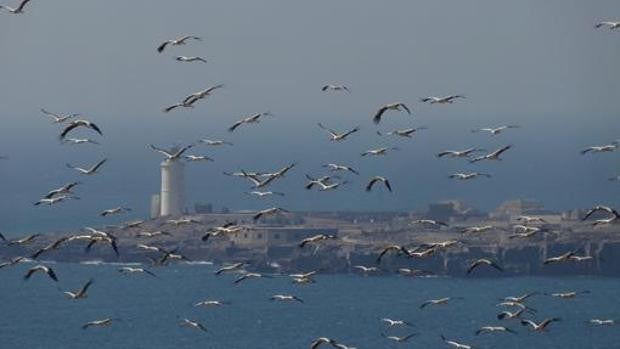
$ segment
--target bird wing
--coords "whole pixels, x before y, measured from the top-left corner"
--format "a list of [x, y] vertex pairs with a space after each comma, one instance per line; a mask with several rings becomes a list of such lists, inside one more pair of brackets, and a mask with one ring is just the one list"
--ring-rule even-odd
[[404, 108], [402, 109], [405, 109], [409, 115], [411, 115], [411, 111], [410, 110], [404, 103], [400, 103], [400, 106]]
[[93, 166], [88, 172], [96, 172], [107, 160], [108, 159], [103, 159]]
[[24, 2], [23, 0], [15, 11], [18, 12], [24, 11], [23, 10], [24, 8], [27, 3], [31, 1], [29, 0], [24, 0]]
[[60, 139], [63, 140], [68, 133], [75, 128], [80, 126], [81, 125], [76, 123], [72, 123], [65, 127], [65, 128], [60, 135]]
[[167, 45], [170, 44], [170, 41], [166, 41], [164, 42], [158, 46], [157, 50], [159, 53], [163, 52]]
[[376, 124], [379, 124], [381, 120], [382, 115], [384, 114], [387, 109], [387, 107], [386, 106], [382, 106], [384, 107], [380, 108], [374, 116], [373, 118], [373, 122]]
[[245, 123], [245, 119], [238, 121], [234, 124], [228, 129], [230, 133], [231, 132], [232, 132], [237, 128], [244, 123]]
[[390, 184], [388, 180], [386, 180], [388, 179], [384, 180], [384, 183], [387, 188], [389, 192], [392, 192], [392, 189]]
[[504, 152], [511, 148], [510, 144], [499, 149], [492, 153], [493, 156], [498, 156]]
[[173, 157], [174, 156], [167, 151], [161, 148], [159, 148], [151, 144], [149, 144], [149, 147], [154, 150], [164, 155], [169, 158]]

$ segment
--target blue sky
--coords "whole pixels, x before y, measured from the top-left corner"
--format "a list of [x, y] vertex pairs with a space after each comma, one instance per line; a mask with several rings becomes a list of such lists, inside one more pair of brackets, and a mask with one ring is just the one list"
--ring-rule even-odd
[[[293, 209], [354, 210], [412, 210], [441, 199], [462, 199], [486, 210], [511, 197], [538, 199], [554, 210], [597, 203], [620, 204], [619, 185], [605, 179], [620, 174], [618, 153], [579, 156], [579, 150], [586, 145], [607, 143], [620, 137], [620, 122], [618, 117], [620, 32], [592, 28], [597, 21], [620, 18], [620, 6], [614, 1], [585, 2], [568, 0], [502, 2], [492, 1], [309, 1], [175, 1], [90, 1], [78, 2], [62, 0], [53, 2], [32, 1], [23, 16], [2, 15], [0, 25], [0, 63], [3, 67], [0, 151], [11, 159], [0, 163], [0, 231], [49, 230], [104, 222], [96, 216], [100, 210], [121, 204], [133, 207], [135, 218], [147, 214], [149, 195], [159, 189], [159, 156], [145, 147], [149, 143], [165, 146], [208, 138], [225, 138], [236, 144], [231, 149], [196, 148], [192, 153], [204, 153], [217, 159], [214, 163], [187, 166], [188, 202], [203, 201], [236, 209], [258, 209], [274, 204]], [[105, 131], [100, 146], [66, 147], [57, 143], [58, 129], [38, 112], [41, 107], [56, 111], [84, 113]], [[289, 194], [272, 202], [251, 199], [242, 194], [249, 188], [242, 181], [222, 176], [221, 171], [240, 169], [272, 170], [291, 162], [299, 162], [298, 168], [272, 188]], [[53, 208], [33, 208], [31, 203], [50, 189], [77, 178], [64, 163], [87, 164], [104, 157], [111, 159], [99, 176], [87, 179], [77, 191], [82, 200]], [[303, 173], [322, 174], [321, 163], [346, 162], [363, 172], [339, 192], [310, 194], [303, 189]], [[478, 146], [491, 149], [506, 144], [514, 145], [501, 163], [470, 165], [464, 162], [435, 159], [439, 150]], [[160, 109], [190, 93], [218, 83], [227, 86], [192, 110], [162, 114]], [[370, 120], [379, 105], [400, 100], [413, 108], [414, 117], [392, 113], [378, 128]], [[226, 128], [244, 115], [269, 110], [274, 117], [229, 135]], [[344, 143], [332, 144], [316, 122], [341, 130], [359, 125], [363, 130]], [[362, 189], [368, 176], [385, 175], [393, 181], [395, 193], [365, 193]], [[184, 34], [196, 34], [204, 40], [158, 54], [155, 49], [161, 41]], [[416, 126], [430, 127], [411, 140], [380, 138], [374, 132]], [[469, 98], [447, 106], [421, 105], [419, 97], [463, 93]], [[458, 184], [446, 178], [453, 172], [478, 170], [491, 173], [494, 178]], [[360, 159], [359, 152], [381, 145], [398, 146], [401, 150], [381, 159]], [[470, 133], [471, 128], [516, 124], [523, 126], [496, 137]], [[351, 95], [327, 95], [319, 90], [326, 82], [342, 82], [352, 89]], [[177, 55], [200, 55], [210, 61], [206, 64], [181, 64], [172, 59]]]

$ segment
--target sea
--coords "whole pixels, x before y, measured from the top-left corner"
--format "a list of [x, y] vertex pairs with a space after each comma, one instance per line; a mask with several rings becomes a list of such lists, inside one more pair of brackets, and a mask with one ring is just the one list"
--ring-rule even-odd
[[[440, 336], [477, 348], [563, 348], [620, 348], [620, 326], [593, 326], [587, 321], [594, 318], [620, 320], [620, 279], [595, 277], [526, 277], [494, 278], [402, 277], [395, 275], [365, 276], [354, 274], [318, 274], [313, 284], [294, 285], [289, 278], [275, 273], [268, 278], [254, 279], [234, 284], [238, 274], [214, 276], [215, 266], [204, 263], [175, 265], [151, 269], [156, 277], [143, 274], [124, 275], [117, 271], [122, 265], [98, 263], [84, 264], [47, 263], [56, 271], [59, 281], [55, 282], [40, 273], [25, 281], [23, 275], [32, 264], [24, 263], [0, 269], [0, 348], [240, 348], [265, 348], [276, 349], [309, 348], [314, 338], [325, 336], [354, 348], [449, 348]], [[524, 317], [539, 321], [549, 317], [559, 317], [561, 321], [552, 323], [544, 333], [533, 332], [516, 320], [498, 320], [500, 298], [520, 295], [527, 292], [539, 292], [526, 303], [536, 311]], [[86, 299], [70, 300], [61, 291], [78, 289], [89, 279], [95, 280]], [[486, 325], [503, 325], [517, 332], [474, 335], [477, 329]], [[294, 294], [304, 302], [284, 303], [269, 300], [273, 294]], [[112, 326], [81, 329], [84, 322], [112, 317]], [[456, 297], [449, 304], [419, 308], [424, 301], [444, 297]], [[408, 321], [412, 326], [388, 328], [382, 321], [382, 317]], [[201, 300], [220, 300], [228, 303], [220, 307], [209, 308], [192, 306]], [[557, 299], [545, 293], [572, 291], [583, 292], [573, 299]], [[206, 332], [180, 326], [183, 318], [199, 322], [207, 328]], [[383, 336], [403, 336], [416, 333], [408, 342], [396, 343]]]

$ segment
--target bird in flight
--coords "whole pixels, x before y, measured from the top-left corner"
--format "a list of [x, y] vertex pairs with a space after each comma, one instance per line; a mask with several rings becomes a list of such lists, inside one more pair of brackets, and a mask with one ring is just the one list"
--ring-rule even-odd
[[474, 179], [478, 177], [484, 177], [491, 178], [490, 174], [476, 172], [473, 172], [469, 173], [455, 173], [450, 175], [449, 178], [460, 180], [469, 180]]
[[620, 143], [619, 141], [614, 141], [610, 143], [605, 145], [597, 146], [590, 146], [586, 148], [581, 151], [581, 154], [584, 155], [588, 153], [613, 152], [617, 150]]
[[439, 153], [437, 155], [438, 158], [441, 158], [445, 156], [452, 158], [468, 158], [475, 152], [485, 151], [484, 149], [476, 148], [467, 148], [469, 149], [459, 150], [458, 151], [452, 150], [446, 150]]
[[168, 45], [177, 46], [181, 45], [185, 45], [187, 41], [191, 39], [192, 40], [200, 41], [203, 40], [199, 37], [190, 35], [189, 35], [184, 36], [173, 40], [168, 40], [164, 42], [158, 46], [157, 51], [160, 53], [162, 53]]
[[92, 321], [88, 322], [80, 327], [84, 330], [85, 330], [91, 327], [106, 327], [111, 325], [112, 324], [112, 320], [111, 318], [107, 318], [105, 319]]
[[233, 124], [228, 130], [231, 132], [235, 131], [238, 127], [244, 124], [259, 123], [262, 117], [265, 116], [269, 116], [273, 115], [269, 112], [263, 112], [261, 113], [257, 113], [242, 119]]
[[92, 279], [88, 281], [80, 288], [80, 289], [74, 292], [68, 291], [62, 292], [66, 295], [71, 299], [74, 300], [80, 299], [87, 298], [87, 291], [89, 287], [93, 284], [93, 280]]
[[533, 331], [541, 332], [545, 331], [545, 330], [551, 323], [560, 321], [562, 319], [558, 318], [548, 318], [539, 323], [535, 323], [534, 321], [526, 319], [521, 319], [521, 324], [525, 326], [530, 326]]
[[92, 175], [96, 174], [99, 169], [107, 160], [108, 159], [103, 159], [99, 161], [99, 162], [87, 169], [79, 167], [76, 167], [70, 164], [66, 164], [67, 167], [75, 170], [79, 172], [80, 174], [85, 175]]
[[[386, 133], [386, 135], [391, 136], [393, 135], [396, 136], [407, 138], [412, 138], [415, 133], [421, 130], [424, 130], [428, 128], [426, 127], [419, 127], [417, 128], [410, 128], [395, 130]], [[381, 132], [377, 131], [378, 136], [382, 136]]]
[[9, 13], [14, 14], [23, 14], [25, 6], [31, 1], [29, 0], [22, 0], [22, 2], [15, 8], [10, 7], [5, 5], [0, 5], [0, 9], [4, 9], [8, 11]]
[[80, 120], [76, 120], [72, 121], [64, 128], [59, 137], [61, 141], [64, 140], [68, 133], [75, 129], [80, 127], [85, 128], [91, 129], [98, 133], [100, 135], [102, 135], [102, 132], [100, 128], [95, 124], [90, 121], [82, 119], [78, 119]]
[[359, 131], [361, 129], [358, 127], [356, 127], [348, 131], [340, 133], [332, 129], [327, 128], [324, 126], [319, 121], [318, 125], [321, 129], [325, 130], [329, 133], [330, 137], [330, 141], [336, 141], [336, 142], [345, 140], [348, 136], [354, 133]]
[[382, 182], [389, 192], [392, 192], [392, 188], [390, 183], [388, 179], [384, 177], [380, 176], [376, 176], [371, 178], [367, 185], [365, 191], [370, 192], [375, 184], [378, 182]]
[[421, 98], [420, 101], [424, 103], [437, 104], [451, 104], [456, 100], [459, 98], [463, 98], [464, 100], [465, 96], [463, 95], [450, 95], [446, 96], [440, 97], [435, 96], [425, 97], [426, 98]]
[[399, 148], [395, 147], [381, 147], [383, 148], [371, 149], [366, 151], [362, 153], [361, 154], [362, 157], [367, 156], [383, 156], [387, 154], [388, 150], [399, 150]]
[[471, 160], [470, 159], [470, 163], [473, 163], [484, 160], [501, 160], [500, 155], [512, 147], [511, 145], [507, 145], [492, 152], [482, 156], [477, 157]]
[[323, 167], [328, 168], [331, 172], [342, 171], [347, 171], [357, 175], [359, 175], [359, 172], [353, 168], [349, 166], [338, 164], [333, 163], [330, 163], [323, 165]]
[[207, 332], [207, 328], [199, 322], [190, 320], [186, 318], [184, 319], [182, 319], [181, 323], [179, 325], [182, 327], [187, 327], [187, 328], [199, 330], [203, 332]]
[[176, 59], [174, 60], [181, 62], [200, 62], [207, 63], [207, 60], [201, 57], [197, 56], [178, 56], [174, 58]]
[[174, 161], [180, 159], [184, 152], [185, 152], [193, 147], [193, 144], [188, 145], [179, 149], [177, 148], [169, 150], [163, 149], [155, 146], [149, 143], [149, 147], [153, 150], [165, 156], [167, 162], [168, 161]]
[[274, 301], [289, 302], [293, 302], [304, 303], [304, 301], [298, 297], [293, 295], [289, 295], [278, 294], [271, 296], [270, 300]]
[[58, 282], [58, 278], [57, 278], [56, 274], [52, 268], [42, 265], [37, 265], [37, 266], [30, 268], [25, 275], [24, 278], [26, 280], [30, 279], [30, 277], [34, 274], [38, 272], [47, 274], [49, 278], [51, 278], [53, 281]]
[[473, 128], [472, 133], [483, 132], [488, 132], [492, 135], [494, 136], [499, 134], [503, 131], [509, 129], [515, 128], [519, 128], [521, 126], [515, 125], [504, 125], [506, 126], [502, 126], [494, 128], [486, 128], [474, 129]]
[[502, 267], [500, 266], [495, 262], [485, 258], [483, 258], [475, 261], [471, 263], [467, 271], [467, 275], [471, 273], [477, 268], [484, 265], [490, 266], [496, 269], [501, 272], [503, 272], [504, 271]]
[[268, 216], [285, 213], [289, 213], [290, 212], [286, 210], [278, 207], [272, 207], [274, 208], [270, 208], [263, 210], [259, 211], [253, 216], [253, 220], [256, 222], [257, 221], [261, 218], [267, 216]]
[[340, 84], [326, 84], [320, 89], [324, 92], [329, 91], [344, 91], [348, 93], [350, 93], [351, 92], [347, 86]]
[[405, 111], [410, 115], [411, 115], [411, 111], [410, 110], [404, 103], [396, 102], [397, 103], [393, 103], [387, 104], [381, 107], [376, 113], [373, 118], [373, 122], [376, 124], [380, 124], [383, 114], [387, 111], [400, 111], [404, 110]]
[[50, 112], [45, 109], [42, 108], [41, 111], [44, 114], [52, 118], [53, 119], [53, 123], [57, 124], [64, 123], [64, 122], [76, 117], [80, 115], [81, 114], [59, 114]]
[[604, 21], [597, 23], [595, 26], [596, 29], [603, 27], [609, 27], [610, 30], [614, 30], [620, 28], [620, 21]]

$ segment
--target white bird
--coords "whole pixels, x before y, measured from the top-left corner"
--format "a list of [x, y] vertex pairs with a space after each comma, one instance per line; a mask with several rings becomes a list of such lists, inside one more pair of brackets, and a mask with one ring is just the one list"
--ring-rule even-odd
[[463, 344], [452, 340], [448, 340], [447, 337], [446, 339], [442, 333], [441, 337], [444, 342], [448, 345], [456, 349], [470, 349], [474, 348], [470, 345]]
[[234, 281], [234, 284], [237, 284], [245, 280], [256, 278], [261, 278], [266, 277], [262, 274], [258, 273], [245, 273], [242, 275]]
[[222, 267], [215, 272], [215, 275], [219, 275], [223, 273], [229, 272], [241, 269], [246, 264], [242, 262], [238, 262], [240, 263], [234, 263], [234, 264]]
[[149, 275], [153, 277], [156, 277], [156, 275], [150, 271], [144, 268], [125, 267], [121, 267], [118, 271], [124, 274], [127, 274], [144, 273]]
[[483, 226], [473, 226], [462, 229], [461, 233], [465, 234], [472, 233], [479, 233], [491, 230], [495, 228], [494, 226], [489, 225], [485, 225]]
[[426, 307], [430, 305], [444, 305], [448, 303], [449, 301], [453, 299], [458, 299], [454, 297], [445, 297], [443, 298], [437, 299], [433, 299], [426, 301], [420, 305], [419, 309], [423, 309]]
[[618, 149], [619, 141], [614, 141], [609, 144], [598, 146], [591, 146], [586, 148], [581, 151], [581, 154], [584, 155], [588, 153], [610, 152], [614, 152]]
[[571, 261], [569, 259], [577, 253], [574, 251], [570, 251], [561, 255], [547, 258], [543, 262], [544, 265], [555, 263], [559, 263]]
[[348, 136], [354, 133], [359, 131], [360, 127], [356, 127], [348, 131], [340, 133], [332, 129], [327, 128], [324, 126], [319, 121], [318, 125], [321, 129], [325, 130], [329, 133], [330, 137], [330, 141], [334, 141], [336, 142], [345, 140]]
[[366, 151], [361, 154], [361, 156], [365, 156], [369, 155], [376, 156], [382, 156], [387, 154], [388, 150], [399, 150], [399, 148], [395, 147], [381, 147], [383, 148], [371, 149]]
[[336, 176], [324, 176], [317, 178], [315, 178], [307, 174], [305, 176], [308, 180], [307, 184], [305, 185], [305, 189], [309, 190], [313, 188], [315, 186], [323, 187], [331, 184], [332, 178], [340, 178]]
[[382, 318], [381, 321], [386, 323], [388, 327], [403, 326], [412, 326], [412, 324], [406, 321], [402, 320], [395, 320], [388, 318]]
[[171, 224], [177, 226], [191, 224], [198, 224], [201, 222], [190, 218], [181, 218], [179, 219], [169, 219], [165, 222], [168, 224]]
[[470, 274], [475, 269], [479, 267], [480, 266], [485, 265], [490, 266], [496, 269], [501, 272], [503, 272], [504, 271], [502, 267], [500, 266], [495, 262], [488, 259], [482, 258], [471, 263], [468, 269], [467, 270], [467, 274]]
[[80, 115], [81, 114], [59, 114], [50, 112], [45, 109], [42, 108], [41, 111], [44, 114], [52, 118], [53, 119], [53, 123], [57, 124], [64, 123], [64, 122], [76, 117]]
[[211, 95], [214, 91], [223, 88], [224, 86], [223, 84], [219, 84], [208, 88], [191, 94], [186, 97], [185, 98], [182, 102], [182, 103], [187, 104], [192, 104]]
[[231, 132], [235, 131], [235, 129], [244, 124], [259, 123], [262, 117], [264, 116], [268, 116], [273, 115], [269, 112], [263, 112], [261, 113], [257, 113], [242, 119], [233, 124], [228, 130]]
[[276, 207], [272, 207], [264, 210], [259, 211], [252, 217], [255, 222], [261, 218], [261, 217], [268, 216], [285, 213], [289, 213], [290, 212], [286, 210], [281, 208]]
[[310, 349], [316, 349], [323, 344], [329, 344], [333, 346], [334, 346], [338, 343], [334, 340], [326, 337], [320, 337], [313, 340], [310, 345]]
[[140, 232], [135, 235], [138, 237], [143, 237], [150, 238], [160, 236], [171, 236], [171, 234], [167, 232], [161, 231], [148, 232], [144, 231], [145, 232]]
[[79, 119], [81, 120], [76, 120], [72, 121], [65, 127], [60, 135], [60, 139], [64, 141], [64, 139], [68, 133], [77, 128], [82, 127], [91, 129], [95, 131], [100, 135], [102, 135], [102, 132], [100, 128], [95, 124], [87, 120]]
[[417, 219], [412, 222], [412, 224], [430, 225], [437, 226], [448, 226], [448, 224], [436, 220], [428, 219]]
[[484, 128], [476, 129], [472, 130], [473, 133], [480, 132], [488, 132], [492, 135], [498, 135], [498, 134], [507, 129], [518, 128], [521, 126], [515, 125], [505, 125], [500, 127], [492, 128]]
[[591, 261], [595, 259], [594, 258], [593, 256], [580, 256], [574, 255], [570, 257], [569, 258], [570, 261], [579, 262]]
[[465, 99], [465, 96], [461, 95], [450, 95], [441, 97], [433, 96], [427, 97], [419, 99], [422, 102], [428, 102], [431, 104], [452, 104], [456, 99], [461, 98]]
[[614, 30], [620, 28], [620, 21], [604, 21], [597, 23], [595, 26], [595, 28], [600, 28], [605, 26], [609, 27], [610, 30]]
[[61, 196], [56, 196], [49, 198], [43, 198], [38, 201], [34, 203], [34, 206], [44, 205], [48, 205], [50, 206], [64, 201], [68, 199], [79, 199], [78, 197], [67, 195], [59, 195]]
[[606, 320], [598, 319], [592, 319], [588, 321], [589, 323], [594, 325], [603, 326], [616, 325], [616, 324], [615, 320], [611, 319], [604, 319]]
[[499, 156], [513, 146], [509, 145], [498, 149], [492, 152], [482, 156], [477, 157], [469, 161], [473, 163], [484, 160], [502, 160]]
[[22, 2], [17, 6], [19, 7], [13, 8], [8, 6], [0, 5], [0, 9], [6, 9], [9, 13], [14, 14], [23, 14], [25, 5], [31, 1], [29, 0], [22, 0]]
[[177, 61], [184, 62], [200, 62], [207, 63], [207, 60], [201, 57], [195, 56], [179, 56], [175, 57], [176, 62]]
[[93, 284], [93, 280], [92, 279], [88, 281], [80, 288], [80, 289], [74, 292], [68, 291], [62, 292], [66, 295], [71, 299], [74, 300], [80, 299], [87, 298], [87, 294], [86, 294], [89, 287]]
[[202, 139], [198, 141], [209, 146], [215, 146], [228, 145], [232, 146], [234, 144], [232, 143], [227, 141], [221, 140], [216, 140]]
[[379, 268], [372, 266], [374, 267], [369, 267], [362, 265], [354, 265], [353, 268], [359, 270], [360, 272], [365, 274], [378, 272], [380, 271]]
[[559, 292], [548, 294], [552, 297], [564, 299], [571, 299], [577, 297], [577, 295], [582, 294], [588, 294], [591, 292], [587, 290], [583, 290], [585, 291], [577, 291]]
[[538, 227], [527, 226], [523, 225], [515, 225], [514, 227], [513, 225], [514, 232], [515, 233], [507, 237], [510, 239], [519, 238], [528, 238], [533, 236], [539, 232], [541, 232], [542, 229]]
[[330, 169], [329, 170], [333, 172], [338, 171], [346, 171], [359, 175], [359, 172], [357, 171], [353, 168], [349, 166], [341, 165], [342, 164], [329, 163], [322, 166]]
[[255, 196], [261, 198], [269, 196], [277, 195], [278, 196], [284, 196], [285, 194], [280, 192], [268, 191], [250, 191], [252, 192], [247, 192], [246, 194]]
[[383, 114], [387, 111], [401, 111], [401, 108], [405, 111], [411, 116], [411, 112], [409, 108], [403, 103], [397, 102], [398, 103], [393, 103], [387, 104], [381, 107], [376, 113], [373, 118], [373, 122], [376, 124], [379, 124], [382, 118]]
[[450, 175], [449, 178], [451, 178], [459, 180], [469, 180], [474, 179], [478, 177], [484, 177], [491, 178], [490, 174], [476, 172], [472, 172], [470, 173], [455, 173]]
[[184, 45], [185, 45], [188, 40], [193, 39], [191, 40], [201, 41], [201, 38], [196, 36], [188, 35], [176, 39], [170, 40], [168, 40], [164, 42], [158, 46], [157, 50], [159, 53], [163, 52], [165, 48], [169, 45], [175, 46]]
[[538, 223], [548, 223], [542, 217], [532, 216], [521, 215], [516, 218], [516, 220], [524, 223], [525, 224]]
[[217, 300], [203, 300], [205, 301], [201, 301], [194, 304], [194, 307], [217, 307], [229, 304], [229, 303]]
[[417, 333], [413, 333], [405, 336], [397, 336], [391, 335], [393, 336], [388, 336], [383, 333], [381, 335], [385, 338], [392, 341], [400, 343], [408, 342], [408, 340], [417, 335]]
[[106, 216], [120, 214], [126, 212], [131, 212], [132, 210], [131, 208], [123, 207], [119, 206], [114, 208], [108, 209], [105, 210], [100, 213], [100, 216]]
[[299, 242], [298, 247], [302, 248], [304, 247], [308, 244], [313, 244], [323, 242], [329, 240], [333, 240], [337, 239], [337, 236], [333, 235], [325, 234], [318, 234], [304, 239]]
[[101, 144], [93, 140], [86, 138], [67, 138], [62, 141], [65, 145], [66, 144], [68, 143], [73, 145], [90, 144], [98, 145]]
[[350, 91], [348, 87], [344, 85], [340, 84], [326, 84], [320, 89], [324, 92], [329, 90], [332, 91], [344, 91], [350, 93]]
[[523, 319], [521, 320], [521, 324], [525, 326], [529, 326], [531, 327], [533, 331], [541, 332], [545, 331], [546, 327], [552, 323], [553, 322], [561, 321], [560, 320], [560, 318], [548, 318], [537, 324], [537, 323], [531, 320]]
[[442, 157], [447, 156], [451, 158], [469, 158], [474, 152], [485, 151], [484, 149], [476, 148], [467, 148], [469, 149], [459, 150], [446, 150], [441, 152], [437, 154], [437, 157], [441, 158]]
[[184, 108], [194, 108], [194, 104], [199, 100], [197, 99], [191, 99], [187, 102], [179, 102], [168, 106], [162, 109], [163, 113], [167, 113], [175, 109], [183, 107]]
[[192, 162], [207, 161], [214, 161], [213, 159], [207, 156], [188, 155], [185, 155], [184, 158], [188, 161]]
[[42, 265], [37, 265], [37, 266], [30, 268], [27, 272], [24, 277], [25, 280], [28, 280], [34, 273], [41, 272], [47, 274], [49, 278], [51, 278], [53, 281], [58, 282], [58, 279], [53, 269], [49, 267]]
[[296, 296], [292, 295], [275, 294], [269, 299], [273, 301], [291, 302], [295, 302], [304, 303], [304, 301]]
[[66, 164], [67, 167], [75, 170], [79, 172], [80, 174], [85, 175], [93, 175], [97, 173], [97, 172], [100, 168], [107, 160], [108, 159], [102, 159], [97, 163], [89, 168], [83, 168], [74, 166], [70, 164]]
[[179, 149], [180, 148], [175, 148], [170, 150], [166, 150], [155, 146], [149, 143], [149, 147], [154, 150], [165, 156], [166, 160], [169, 161], [174, 161], [180, 159], [184, 152], [188, 150], [193, 147], [193, 144], [188, 145]]
[[81, 182], [72, 182], [66, 184], [59, 188], [50, 191], [43, 197], [47, 199], [60, 195], [69, 194], [72, 194], [71, 190], [76, 186], [81, 184]]
[[370, 192], [375, 184], [375, 183], [380, 182], [382, 182], [388, 190], [390, 192], [392, 192], [392, 188], [390, 183], [388, 179], [384, 177], [380, 176], [375, 176], [370, 179], [365, 189], [368, 192]]
[[518, 334], [515, 331], [509, 328], [502, 326], [482, 326], [481, 328], [477, 330], [475, 334], [478, 335], [486, 333], [505, 332], [514, 334]]
[[185, 318], [184, 320], [183, 318], [180, 324], [181, 327], [185, 327], [199, 330], [205, 332], [207, 332], [207, 328], [199, 322], [190, 320]]
[[514, 312], [504, 311], [503, 311], [497, 315], [497, 318], [500, 320], [505, 320], [503, 319], [509, 320], [517, 318], [518, 318], [527, 310], [524, 308], [522, 308]]
[[105, 319], [92, 321], [82, 325], [82, 329], [87, 329], [91, 327], [106, 327], [111, 325], [112, 324], [112, 320], [111, 318], [107, 318]]

